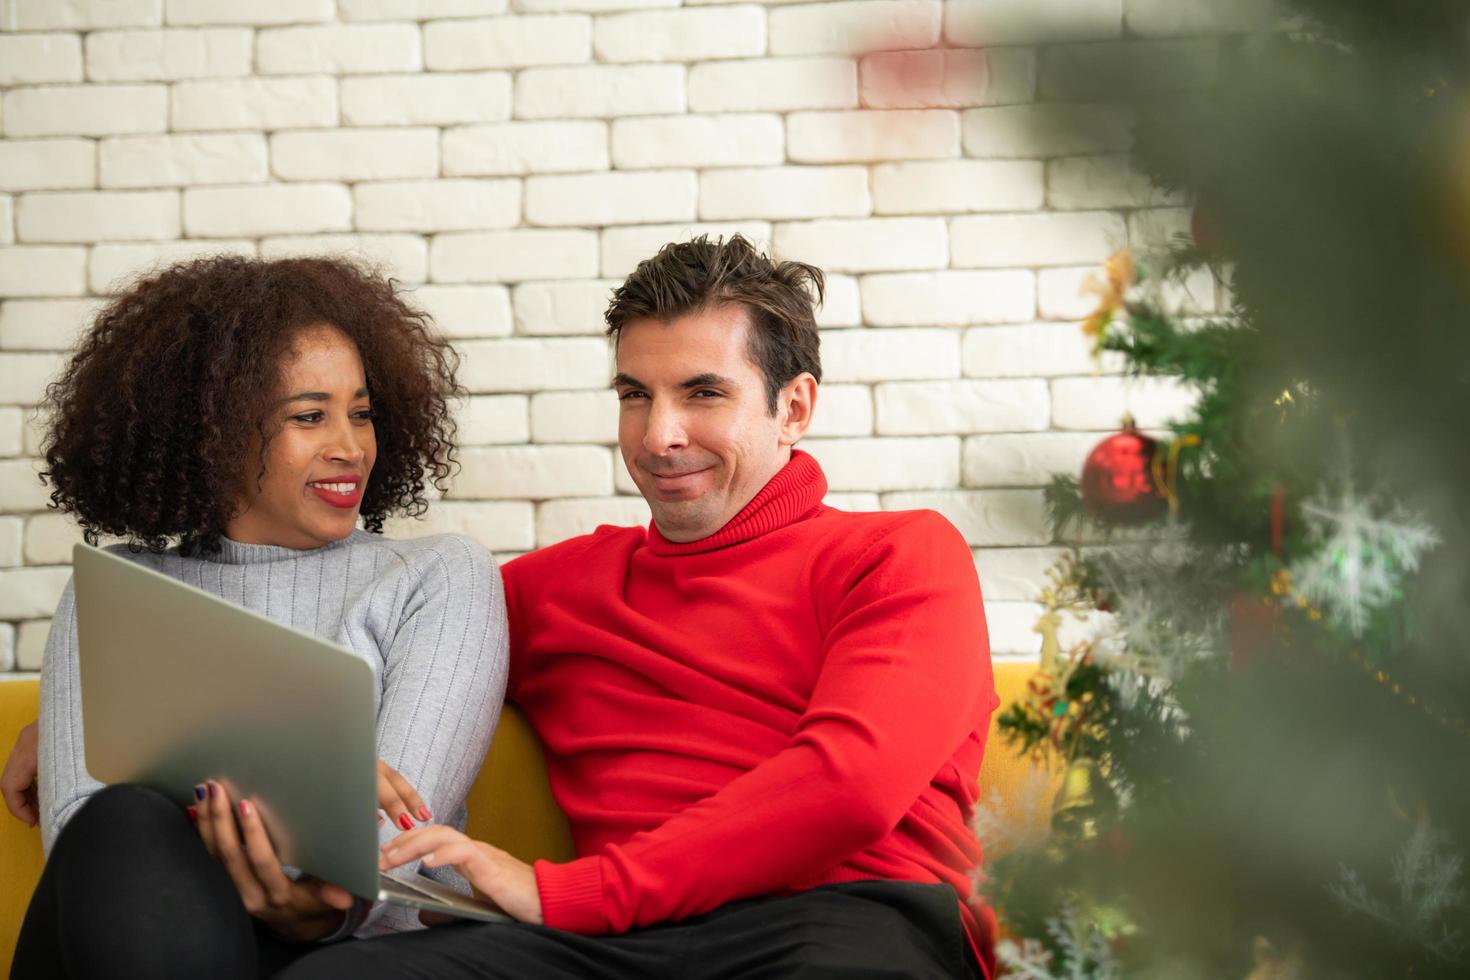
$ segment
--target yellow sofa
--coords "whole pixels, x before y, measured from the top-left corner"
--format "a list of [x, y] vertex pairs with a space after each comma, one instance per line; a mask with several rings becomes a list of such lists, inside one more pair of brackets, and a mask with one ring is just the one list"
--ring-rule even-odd
[[[539, 743], [522, 714], [511, 704], [504, 713], [496, 737], [469, 797], [469, 835], [494, 843], [524, 860], [569, 858], [574, 855], [566, 822], [551, 796]], [[25, 827], [5, 813], [0, 813], [0, 975], [8, 975], [21, 920], [43, 864], [39, 831]], [[20, 728], [37, 716], [38, 683], [33, 680], [0, 680], [0, 759], [8, 753]], [[993, 731], [980, 783], [987, 797], [992, 790], [1011, 798], [1029, 767], [1000, 744]], [[1035, 666], [1028, 663], [996, 664], [996, 684], [1003, 706], [1017, 697]]]

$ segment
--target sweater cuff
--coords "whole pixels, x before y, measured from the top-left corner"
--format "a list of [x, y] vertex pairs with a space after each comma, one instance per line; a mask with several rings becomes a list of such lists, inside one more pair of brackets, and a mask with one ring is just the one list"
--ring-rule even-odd
[[588, 935], [607, 934], [611, 929], [603, 908], [603, 897], [601, 857], [594, 855], [563, 863], [537, 861], [534, 865], [544, 924], [561, 930]]

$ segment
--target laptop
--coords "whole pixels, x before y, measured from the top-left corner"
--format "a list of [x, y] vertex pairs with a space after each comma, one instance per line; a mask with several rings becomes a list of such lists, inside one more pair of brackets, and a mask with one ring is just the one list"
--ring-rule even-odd
[[247, 797], [256, 803], [281, 861], [363, 897], [483, 921], [510, 921], [496, 906], [415, 874], [411, 883], [379, 873], [374, 676], [371, 665], [339, 646], [246, 609], [102, 549], [78, 543], [73, 556], [86, 769], [98, 782], [145, 784], [186, 805], [193, 802], [193, 787], [209, 778], [221, 783], [234, 801]]

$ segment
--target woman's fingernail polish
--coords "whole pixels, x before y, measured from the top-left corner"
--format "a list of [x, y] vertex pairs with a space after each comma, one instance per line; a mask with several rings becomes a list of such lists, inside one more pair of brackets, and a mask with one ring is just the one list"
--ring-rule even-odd
[[413, 828], [413, 824], [412, 820], [407, 813], [401, 814], [400, 815], [397, 822], [404, 830], [410, 830]]
[[241, 815], [247, 817], [252, 814], [253, 808], [248, 800], [241, 800], [239, 806]]
[[427, 806], [420, 806], [418, 809], [418, 815], [421, 821], [426, 822], [432, 820], [432, 815]]
[[213, 798], [215, 794], [215, 784], [211, 782], [206, 783], [207, 794], [209, 798]]
[[192, 824], [193, 823], [197, 823], [198, 816], [196, 808], [192, 806], [186, 808], [186, 813]]
[[202, 785], [196, 785], [194, 788], [194, 794], [197, 800], [201, 801], [205, 799], [206, 793], [205, 787]]

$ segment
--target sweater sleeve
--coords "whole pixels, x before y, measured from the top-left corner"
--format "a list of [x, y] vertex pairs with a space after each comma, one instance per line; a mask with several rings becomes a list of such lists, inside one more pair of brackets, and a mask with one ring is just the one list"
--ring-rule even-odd
[[890, 833], [965, 739], [985, 722], [996, 705], [981, 595], [970, 551], [956, 530], [936, 514], [923, 511], [870, 544], [848, 574], [818, 587], [817, 601], [832, 609], [820, 677], [792, 738], [782, 750], [653, 830], [568, 863], [538, 862], [535, 867], [546, 925], [582, 933], [610, 933], [700, 914], [729, 901], [779, 891], [827, 871]]
[[104, 786], [88, 774], [85, 765], [76, 621], [73, 583], [68, 581], [52, 621], [42, 662], [38, 734], [38, 785], [43, 848], [48, 854], [61, 829], [92, 793]]
[[[466, 815], [465, 801], [491, 741], [504, 698], [508, 661], [505, 605], [501, 579], [492, 557], [478, 544], [456, 535], [439, 539], [430, 553], [416, 560], [420, 573], [395, 634], [385, 649], [377, 733], [379, 755], [417, 790], [438, 822], [463, 829]], [[360, 935], [418, 927], [417, 912], [379, 903], [372, 908], [356, 932]], [[418, 873], [418, 863], [395, 870], [399, 878]], [[379, 834], [384, 842], [398, 832], [385, 822]], [[465, 886], [453, 878], [444, 883]]]

